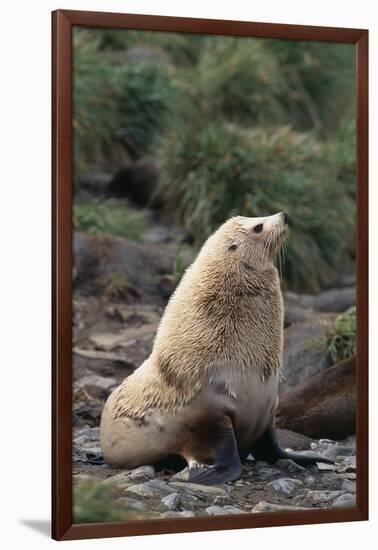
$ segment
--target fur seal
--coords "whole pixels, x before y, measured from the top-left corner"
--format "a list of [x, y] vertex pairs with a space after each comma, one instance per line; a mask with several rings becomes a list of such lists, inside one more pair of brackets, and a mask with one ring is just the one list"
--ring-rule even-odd
[[289, 429], [312, 438], [327, 438], [339, 440], [356, 433], [356, 382], [355, 378], [356, 358], [351, 357], [332, 366], [313, 376], [292, 390], [281, 396], [276, 420], [279, 427]]
[[100, 440], [105, 461], [111, 466], [131, 468], [160, 461], [171, 455], [181, 455], [189, 465], [188, 481], [206, 484], [223, 483], [237, 479], [241, 472], [241, 463], [251, 452], [256, 459], [273, 463], [280, 458], [290, 458], [301, 465], [314, 464], [315, 457], [287, 453], [278, 445], [274, 423], [283, 347], [283, 304], [278, 273], [274, 262], [287, 232], [287, 215], [281, 212], [272, 216], [253, 218], [237, 216], [228, 220], [206, 241], [194, 262], [186, 271], [167, 305], [159, 326], [150, 357], [110, 395], [104, 407], [100, 428]]

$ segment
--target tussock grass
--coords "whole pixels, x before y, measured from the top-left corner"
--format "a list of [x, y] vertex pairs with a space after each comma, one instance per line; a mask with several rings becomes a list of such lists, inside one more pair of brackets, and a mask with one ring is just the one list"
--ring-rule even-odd
[[97, 200], [99, 199], [84, 203], [75, 203], [73, 209], [73, 225], [76, 230], [92, 234], [104, 234], [123, 237], [133, 240], [138, 240], [148, 224], [148, 215], [143, 211], [130, 208], [126, 202], [114, 199], [102, 200]]
[[331, 274], [339, 268], [341, 259], [353, 239], [353, 203], [346, 195], [342, 186], [328, 178], [329, 172], [324, 163], [326, 149], [309, 134], [297, 133], [286, 127], [267, 130], [263, 129], [247, 130], [228, 123], [198, 123], [188, 127], [186, 133], [180, 125], [178, 132], [172, 131], [166, 135], [160, 151], [160, 192], [164, 193], [177, 215], [199, 244], [223, 221], [233, 215], [258, 216], [272, 214], [283, 210], [289, 214], [291, 232], [282, 274], [292, 288], [300, 290], [319, 290]]
[[329, 333], [326, 345], [327, 351], [327, 355], [331, 364], [334, 364], [340, 361], [356, 354], [356, 307], [354, 306], [339, 316], [335, 321], [333, 328]]
[[140, 513], [123, 505], [117, 500], [118, 496], [117, 489], [113, 487], [94, 480], [86, 480], [74, 487], [73, 496], [73, 519], [74, 523], [118, 522], [130, 519], [139, 519], [143, 517]]

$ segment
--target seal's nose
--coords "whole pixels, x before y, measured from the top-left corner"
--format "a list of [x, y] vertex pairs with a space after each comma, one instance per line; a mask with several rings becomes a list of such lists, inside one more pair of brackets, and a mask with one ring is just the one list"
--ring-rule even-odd
[[286, 212], [283, 212], [283, 216], [284, 224], [287, 225], [288, 223], [288, 216]]

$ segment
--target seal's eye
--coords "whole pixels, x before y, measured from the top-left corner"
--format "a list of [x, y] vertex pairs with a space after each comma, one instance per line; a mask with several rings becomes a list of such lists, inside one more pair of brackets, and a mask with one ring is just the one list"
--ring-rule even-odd
[[232, 243], [228, 248], [228, 249], [233, 251], [237, 249], [238, 247], [239, 246], [235, 243]]
[[261, 233], [263, 229], [263, 224], [259, 224], [255, 226], [253, 230], [254, 230], [255, 233]]

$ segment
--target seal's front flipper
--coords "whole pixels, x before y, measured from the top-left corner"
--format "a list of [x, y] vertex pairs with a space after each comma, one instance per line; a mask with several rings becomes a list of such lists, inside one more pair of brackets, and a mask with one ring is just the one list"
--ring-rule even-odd
[[318, 462], [333, 464], [333, 461], [319, 455], [304, 455], [297, 453], [290, 453], [281, 448], [277, 440], [275, 428], [273, 424], [260, 438], [254, 445], [251, 451], [255, 459], [265, 461], [271, 464], [275, 463], [278, 459], [290, 459], [299, 465], [304, 466], [310, 466], [314, 465]]
[[225, 416], [223, 417], [203, 419], [203, 423], [195, 427], [189, 440], [181, 452], [188, 462], [189, 466], [189, 472], [188, 481], [208, 485], [221, 484], [238, 479], [241, 473], [241, 464], [236, 442], [231, 421], [229, 417]]

